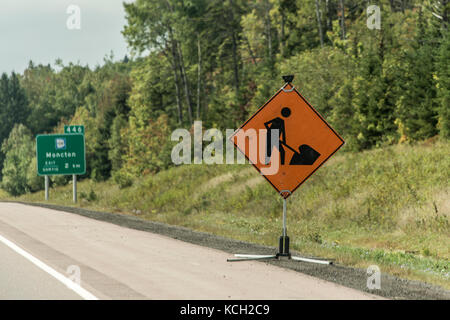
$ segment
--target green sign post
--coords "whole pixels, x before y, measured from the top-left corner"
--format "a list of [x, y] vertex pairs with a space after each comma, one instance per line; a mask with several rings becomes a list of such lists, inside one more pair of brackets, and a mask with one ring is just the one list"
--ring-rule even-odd
[[36, 147], [38, 175], [45, 176], [46, 198], [48, 201], [48, 175], [73, 175], [73, 190], [74, 192], [73, 199], [76, 203], [76, 175], [85, 174], [86, 170], [85, 151], [85, 145], [84, 134], [75, 133], [73, 134], [60, 134], [38, 135], [36, 138]]

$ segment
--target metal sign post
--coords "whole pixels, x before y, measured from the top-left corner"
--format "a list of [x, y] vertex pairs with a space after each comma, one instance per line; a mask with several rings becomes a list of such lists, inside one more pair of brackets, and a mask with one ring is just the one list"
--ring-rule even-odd
[[75, 175], [73, 175], [73, 202], [76, 203], [77, 201], [77, 176]]
[[[84, 135], [85, 131], [84, 125], [65, 125], [64, 128], [64, 132], [67, 134], [76, 134], [76, 133]], [[76, 203], [77, 201], [77, 177], [74, 173], [73, 175], [73, 202]]]
[[285, 195], [283, 194], [290, 194], [292, 193], [288, 190], [283, 190], [279, 193], [283, 198], [283, 224], [282, 235], [279, 240], [279, 251], [278, 255], [290, 257], [289, 246], [289, 238], [287, 235], [287, 212], [286, 214], [287, 208], [287, 198], [283, 196]]
[[47, 175], [45, 175], [45, 200], [48, 201], [49, 199], [49, 176]]

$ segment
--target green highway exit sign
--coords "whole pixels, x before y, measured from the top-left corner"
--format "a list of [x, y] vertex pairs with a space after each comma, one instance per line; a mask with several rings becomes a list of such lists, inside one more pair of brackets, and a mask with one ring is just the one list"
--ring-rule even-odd
[[65, 125], [64, 128], [64, 133], [69, 134], [77, 133], [84, 134], [85, 130], [84, 129], [84, 125]]
[[84, 134], [75, 133], [73, 134], [58, 134], [38, 135], [36, 138], [36, 149], [37, 159], [38, 175], [80, 175], [85, 174], [86, 170], [85, 151], [85, 145]]

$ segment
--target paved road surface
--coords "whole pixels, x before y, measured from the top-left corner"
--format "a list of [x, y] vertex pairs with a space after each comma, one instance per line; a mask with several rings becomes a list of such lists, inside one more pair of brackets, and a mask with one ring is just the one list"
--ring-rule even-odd
[[73, 299], [81, 299], [81, 297], [73, 291], [68, 289], [64, 284], [57, 280], [25, 258], [21, 256], [11, 249], [2, 243], [0, 243], [0, 255], [1, 259], [0, 268], [0, 300], [11, 299]]
[[[13, 203], [0, 203], [0, 299], [74, 299], [87, 298], [79, 290], [99, 299], [378, 299], [379, 297], [348, 288], [296, 272], [260, 262], [249, 262], [227, 263], [228, 253], [191, 244], [156, 234], [130, 229], [65, 212]], [[69, 289], [64, 281], [74, 276], [76, 270], [80, 270], [81, 288]]]

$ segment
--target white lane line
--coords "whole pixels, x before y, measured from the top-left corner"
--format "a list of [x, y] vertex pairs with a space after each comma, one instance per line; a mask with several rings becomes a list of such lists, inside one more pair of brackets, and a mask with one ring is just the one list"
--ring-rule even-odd
[[52, 276], [61, 282], [80, 296], [86, 300], [98, 300], [98, 298], [83, 288], [79, 285], [63, 275], [55, 270], [44, 263], [21, 248], [16, 245], [12, 242], [0, 235], [0, 241], [13, 250], [34, 264], [38, 267]]

